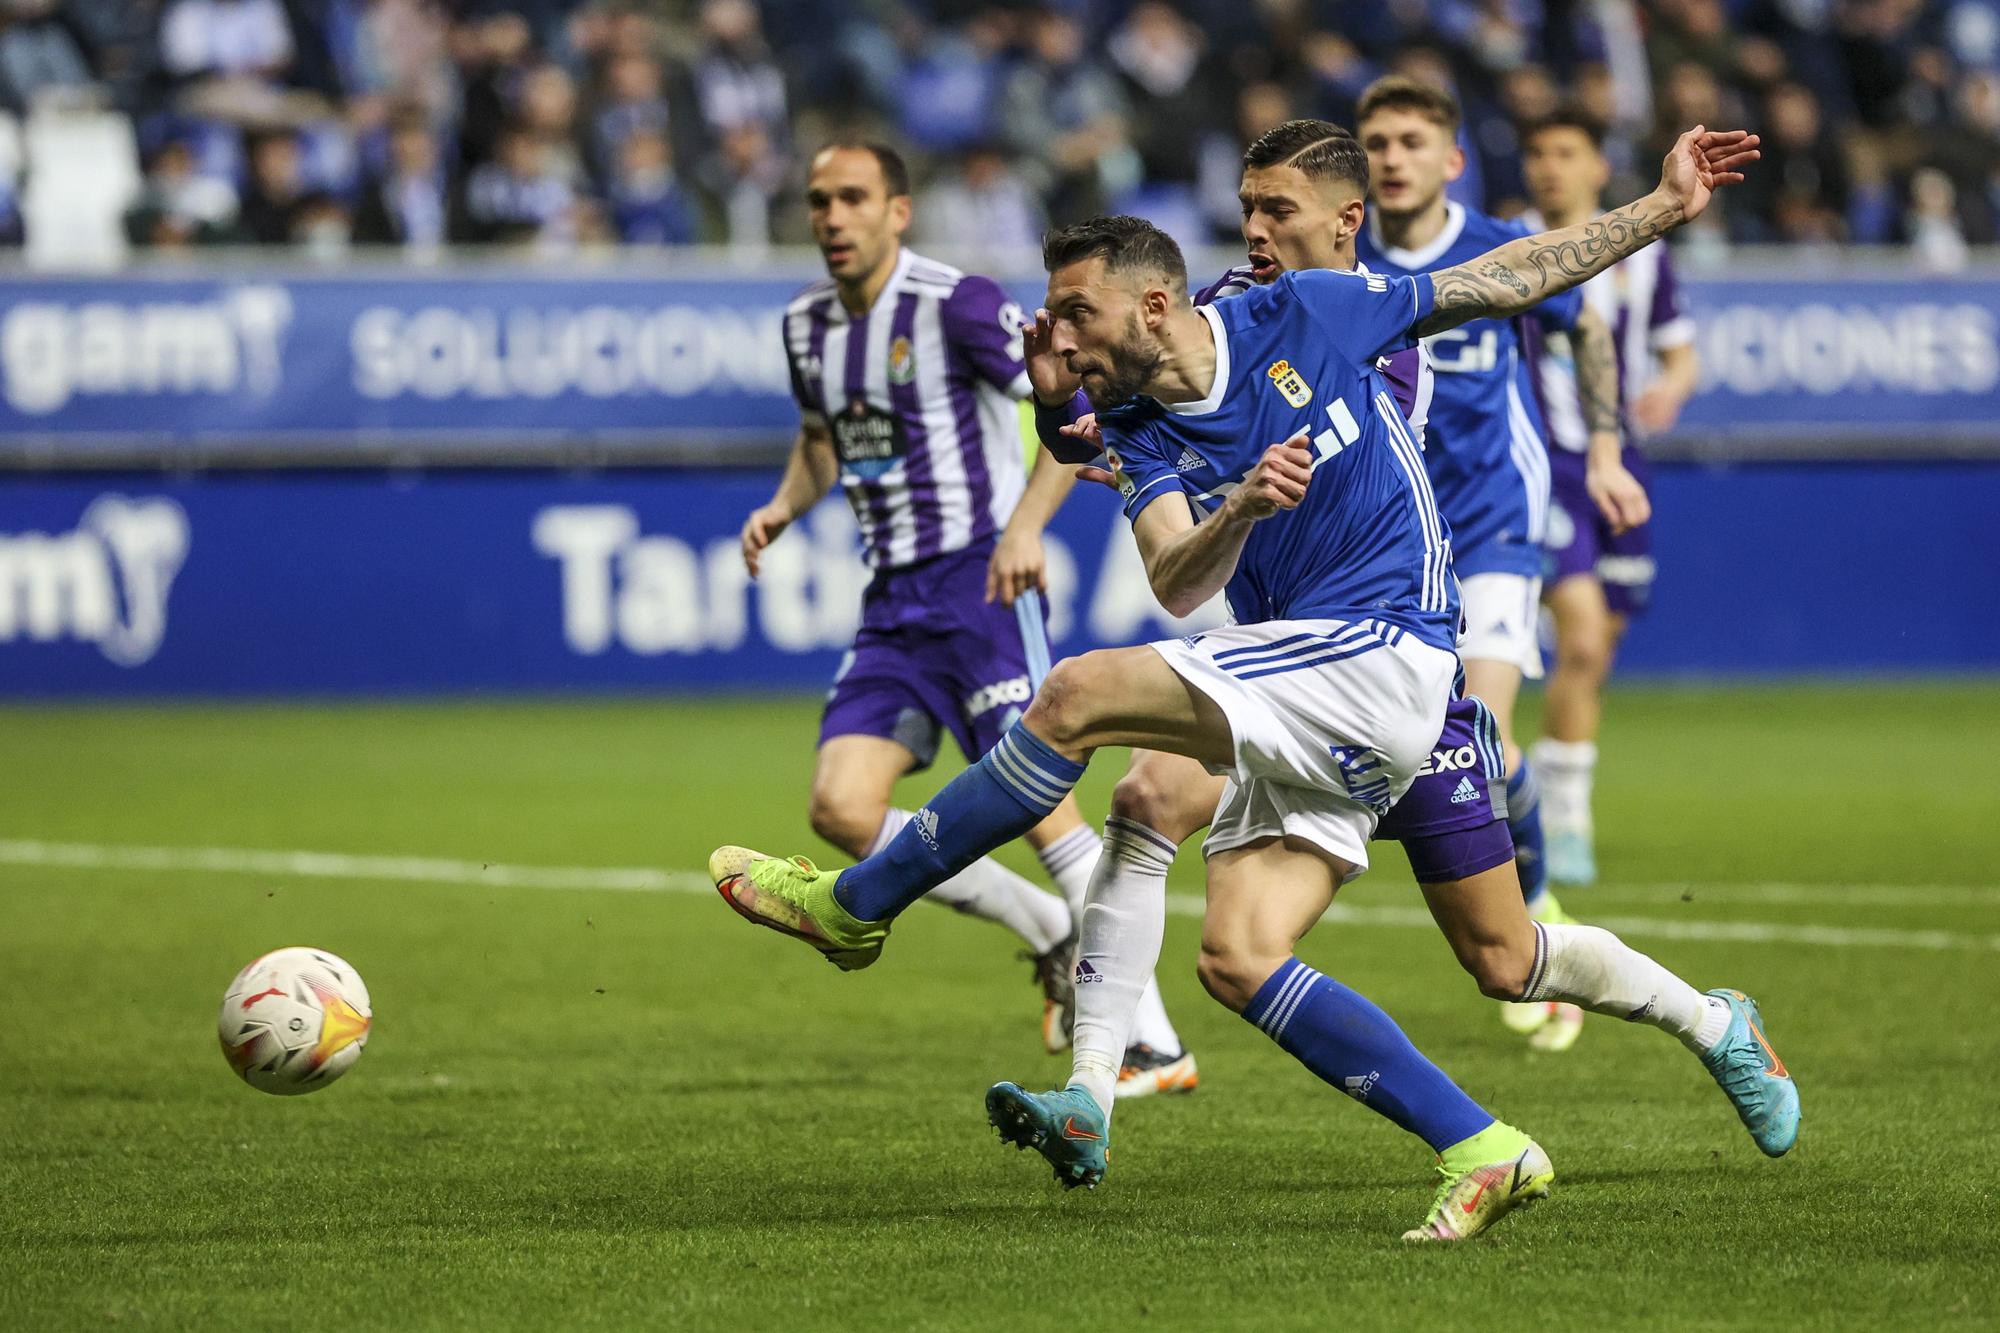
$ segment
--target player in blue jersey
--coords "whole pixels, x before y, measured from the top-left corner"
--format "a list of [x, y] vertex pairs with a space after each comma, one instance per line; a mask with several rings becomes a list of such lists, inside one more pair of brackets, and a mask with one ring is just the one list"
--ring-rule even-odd
[[[1530, 364], [1550, 441], [1553, 484], [1547, 548], [1554, 559], [1543, 597], [1555, 626], [1554, 659], [1547, 686], [1542, 735], [1530, 751], [1543, 794], [1550, 880], [1586, 886], [1596, 880], [1591, 793], [1604, 685], [1626, 626], [1646, 609], [1655, 572], [1650, 522], [1622, 530], [1599, 515], [1588, 491], [1586, 452], [1594, 439], [1573, 354], [1563, 339], [1549, 339], [1537, 350], [1531, 330]], [[1647, 463], [1638, 442], [1669, 430], [1699, 381], [1694, 322], [1683, 310], [1669, 250], [1659, 245], [1640, 252], [1577, 289], [1611, 326], [1617, 358], [1623, 458], [1632, 475], [1643, 477]], [[1602, 130], [1591, 118], [1569, 109], [1554, 114], [1523, 132], [1524, 174], [1536, 209], [1523, 219], [1532, 228], [1568, 225], [1596, 215], [1611, 170], [1602, 150]]]
[[[1166, 879], [1179, 845], [1208, 825], [1222, 798], [1224, 783], [1196, 761], [1163, 752], [1139, 750], [1115, 790], [1089, 900], [1103, 909], [1086, 926], [1078, 958], [1091, 982], [1076, 987], [1073, 1082], [1101, 1085], [1105, 1070], [1117, 1068], [1116, 1100], [1170, 1090], [1178, 1062], [1132, 1036], [1137, 1011], [1119, 960], [1129, 955], [1157, 957], [1162, 935]], [[1299, 120], [1277, 125], [1245, 149], [1240, 194], [1248, 262], [1234, 267], [1193, 297], [1197, 306], [1229, 300], [1292, 271], [1353, 268], [1368, 172], [1366, 155], [1350, 133], [1326, 121]], [[1416, 780], [1377, 827], [1376, 841], [1401, 841], [1417, 881], [1444, 895], [1479, 889], [1481, 880], [1516, 886], [1513, 846], [1505, 824], [1505, 776], [1495, 720], [1480, 700], [1467, 695], [1450, 701], [1442, 734]], [[1431, 378], [1418, 347], [1384, 357], [1381, 369], [1420, 443]], [[1069, 461], [1088, 462], [1101, 452], [1093, 422], [1067, 420], [1088, 407], [1087, 401], [1062, 413], [1038, 402], [1037, 421], [1053, 453]], [[1513, 978], [1481, 971], [1485, 952], [1465, 940], [1461, 958], [1470, 973], [1496, 995], [1512, 995]]]
[[[1531, 323], [1570, 333], [1585, 401], [1596, 425], [1612, 425], [1591, 447], [1592, 492], [1615, 527], [1643, 521], [1647, 503], [1643, 490], [1621, 464], [1616, 433], [1616, 365], [1608, 325], [1571, 290], [1535, 308], [1524, 319], [1474, 320], [1428, 340], [1435, 378], [1424, 456], [1441, 508], [1452, 518], [1455, 562], [1464, 589], [1466, 632], [1459, 646], [1470, 692], [1489, 704], [1500, 723], [1509, 771], [1508, 804], [1522, 887], [1532, 913], [1546, 920], [1564, 920], [1559, 904], [1548, 894], [1538, 789], [1513, 735], [1512, 716], [1522, 679], [1542, 676], [1537, 626], [1551, 480], [1544, 431], [1533, 397], [1518, 326]], [[1464, 170], [1457, 101], [1442, 89], [1394, 75], [1366, 88], [1357, 107], [1357, 134], [1370, 156], [1372, 207], [1356, 253], [1371, 270], [1408, 275], [1466, 261], [1527, 231], [1447, 200], [1446, 186]], [[1509, 1025], [1548, 1049], [1563, 1049], [1580, 1035], [1583, 1014], [1574, 1007], [1539, 1005], [1504, 1009]]]
[[[960, 867], [1044, 819], [1080, 779], [1089, 756], [1104, 745], [1142, 746], [1187, 755], [1231, 777], [1207, 846], [1209, 890], [1200, 972], [1205, 987], [1327, 1080], [1437, 1149], [1443, 1181], [1412, 1240], [1465, 1239], [1547, 1189], [1554, 1172], [1540, 1147], [1478, 1106], [1417, 1051], [1384, 1012], [1291, 954], [1341, 884], [1367, 867], [1366, 840], [1429, 756], [1455, 682], [1458, 599], [1447, 526], [1437, 514], [1416, 445], [1374, 361], [1385, 352], [1469, 319], [1514, 314], [1588, 277], [1696, 215], [1755, 153], [1755, 137], [1696, 129], [1678, 140], [1655, 193], [1587, 226], [1514, 242], [1465, 265], [1405, 279], [1332, 272], [1292, 274], [1229, 303], [1193, 308], [1178, 247], [1142, 219], [1100, 219], [1052, 234], [1044, 246], [1051, 292], [1028, 346], [1038, 396], [1048, 401], [1067, 372], [1091, 395], [1156, 597], [1181, 613], [1225, 589], [1238, 626], [1146, 647], [1096, 652], [1057, 663], [1018, 726], [925, 807], [883, 851], [841, 873], [726, 846], [710, 859], [719, 892], [739, 915], [807, 942], [845, 970], [873, 964], [898, 913]], [[1797, 1134], [1797, 1090], [1764, 1041], [1754, 1004], [1736, 991], [1699, 992], [1599, 928], [1532, 923], [1517, 893], [1430, 904], [1447, 933], [1478, 934], [1514, 973], [1523, 999], [1562, 998], [1672, 1031], [1700, 1055], [1765, 1153], [1787, 1152]], [[1092, 1184], [1104, 1174], [1108, 1099], [1080, 1085], [1037, 1096], [1003, 1083], [988, 1093], [988, 1114], [1005, 1136], [1038, 1147], [1066, 1184]]]
[[[912, 210], [906, 167], [894, 150], [872, 143], [838, 143], [815, 155], [806, 189], [810, 221], [829, 273], [790, 302], [783, 329], [802, 428], [774, 497], [744, 523], [741, 548], [753, 577], [769, 544], [839, 482], [855, 512], [871, 577], [856, 643], [839, 670], [824, 711], [809, 810], [815, 832], [858, 859], [888, 842], [910, 817], [890, 801], [897, 778], [930, 764], [945, 732], [976, 759], [1019, 717], [1048, 666], [1041, 603], [1041, 531], [1074, 482], [1068, 470], [1049, 463], [1025, 477], [1017, 400], [1029, 393], [1021, 349], [1022, 312], [993, 281], [917, 256], [900, 244]], [[1026, 944], [1044, 990], [1043, 1038], [1052, 1051], [1067, 1046], [1075, 920], [1101, 844], [1068, 801], [1026, 837], [1065, 896], [1054, 898], [991, 859], [981, 859], [935, 891], [935, 900], [1009, 928]], [[1179, 1045], [1154, 988], [1138, 1020], [1149, 1041]]]

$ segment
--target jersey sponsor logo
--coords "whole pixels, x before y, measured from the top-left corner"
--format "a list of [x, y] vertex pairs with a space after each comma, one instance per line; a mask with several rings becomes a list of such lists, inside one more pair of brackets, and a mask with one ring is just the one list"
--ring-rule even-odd
[[1450, 798], [1451, 804], [1464, 804], [1478, 799], [1479, 791], [1471, 781], [1469, 777], [1462, 777]]
[[1287, 359], [1279, 359], [1268, 368], [1267, 376], [1286, 402], [1294, 408], [1305, 408], [1312, 400], [1312, 391], [1299, 373]]
[[1431, 756], [1418, 771], [1417, 776], [1422, 777], [1434, 774], [1475, 768], [1478, 763], [1478, 753], [1473, 745], [1467, 744], [1451, 749], [1433, 750]]
[[1128, 501], [1135, 496], [1137, 489], [1136, 484], [1124, 470], [1124, 463], [1115, 449], [1107, 448], [1105, 452], [1108, 464], [1115, 477], [1121, 496]]
[[1499, 365], [1499, 339], [1496, 331], [1489, 327], [1481, 332], [1475, 340], [1474, 335], [1463, 328], [1447, 330], [1423, 340], [1429, 351], [1433, 370], [1445, 373], [1480, 373], [1493, 371]]
[[1033, 696], [1029, 678], [1024, 675], [986, 685], [969, 696], [963, 705], [967, 719], [974, 719], [1003, 704], [1018, 704], [1026, 702]]
[[1176, 467], [1177, 472], [1184, 473], [1196, 470], [1206, 465], [1206, 460], [1189, 448], [1184, 448], [1177, 462]]
[[876, 479], [894, 469], [907, 453], [907, 437], [899, 417], [856, 398], [829, 420], [838, 456], [846, 472], [863, 480]]
[[899, 336], [892, 341], [888, 354], [887, 377], [891, 383], [899, 386], [908, 385], [914, 380], [915, 372], [912, 344], [907, 337]]

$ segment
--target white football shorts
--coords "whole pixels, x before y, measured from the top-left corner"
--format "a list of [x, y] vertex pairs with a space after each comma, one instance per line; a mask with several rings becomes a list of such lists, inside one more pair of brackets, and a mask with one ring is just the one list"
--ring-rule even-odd
[[1227, 717], [1233, 737], [1234, 764], [1221, 771], [1229, 780], [1203, 848], [1207, 857], [1263, 839], [1289, 835], [1303, 839], [1352, 866], [1350, 878], [1368, 867], [1368, 845], [1378, 821], [1414, 780], [1442, 729], [1459, 664], [1453, 654], [1428, 645], [1406, 630], [1380, 621], [1307, 620], [1237, 625], [1151, 645], [1177, 674], [1215, 703]]
[[1541, 679], [1544, 673], [1538, 633], [1541, 578], [1505, 573], [1483, 573], [1461, 577], [1461, 599], [1466, 631], [1457, 646], [1460, 658], [1499, 661], [1517, 666], [1526, 679]]

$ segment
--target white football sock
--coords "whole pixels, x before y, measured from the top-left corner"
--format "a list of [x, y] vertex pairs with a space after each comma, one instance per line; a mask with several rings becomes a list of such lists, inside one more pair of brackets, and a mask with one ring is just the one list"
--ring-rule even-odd
[[[1085, 899], [1101, 857], [1102, 841], [1094, 830], [1082, 826], [1038, 851], [1044, 868], [1060, 888], [1076, 920], [1081, 920]], [[1168, 1016], [1155, 978], [1149, 977], [1131, 1022], [1130, 1038], [1133, 1043], [1147, 1045], [1160, 1052], [1172, 1055], [1181, 1053], [1180, 1039]], [[1166, 870], [1137, 869], [1130, 863], [1120, 866], [1119, 874], [1140, 874], [1159, 879], [1158, 892], [1163, 895]]]
[[[1529, 1001], [1565, 1000], [1590, 1011], [1661, 1028], [1695, 1051], [1704, 1051], [1719, 1040], [1728, 1023], [1728, 1006], [1701, 993], [1649, 957], [1630, 948], [1609, 932], [1594, 926], [1538, 924], [1538, 960], [1522, 998]], [[1718, 1009], [1722, 1016], [1719, 1027], [1714, 1019]]]
[[[1024, 878], [986, 856], [928, 892], [926, 899], [1002, 925], [1016, 933], [1036, 955], [1042, 954], [1070, 936], [1072, 915], [1062, 899], [1042, 890]], [[907, 811], [891, 807], [868, 854], [879, 853], [913, 816]]]
[[1544, 823], [1548, 831], [1578, 833], [1589, 836], [1593, 829], [1592, 808], [1594, 771], [1598, 749], [1594, 742], [1564, 742], [1544, 737], [1531, 746], [1531, 759], [1541, 786]]
[[[1102, 853], [1082, 917], [1077, 973], [1072, 1085], [1085, 1087], [1109, 1117], [1118, 1076], [1142, 994], [1149, 988], [1162, 945], [1165, 913], [1164, 884], [1177, 848], [1162, 835], [1135, 822], [1114, 817], [1106, 821]], [[1165, 1049], [1179, 1051], [1178, 1037]]]
[[1041, 864], [1068, 904], [1074, 917], [1080, 915], [1101, 848], [1101, 841], [1096, 831], [1087, 826], [1080, 827], [1036, 851]]

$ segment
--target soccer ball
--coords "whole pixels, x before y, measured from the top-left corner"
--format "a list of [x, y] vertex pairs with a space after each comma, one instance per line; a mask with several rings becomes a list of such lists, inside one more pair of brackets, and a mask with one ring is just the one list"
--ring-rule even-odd
[[287, 947], [257, 958], [237, 975], [225, 994], [218, 1020], [218, 1034], [223, 1053], [233, 1069], [254, 1088], [276, 1095], [294, 1095], [318, 1090], [334, 1080], [359, 1060], [373, 1019], [367, 987], [352, 967], [336, 955], [308, 947]]

